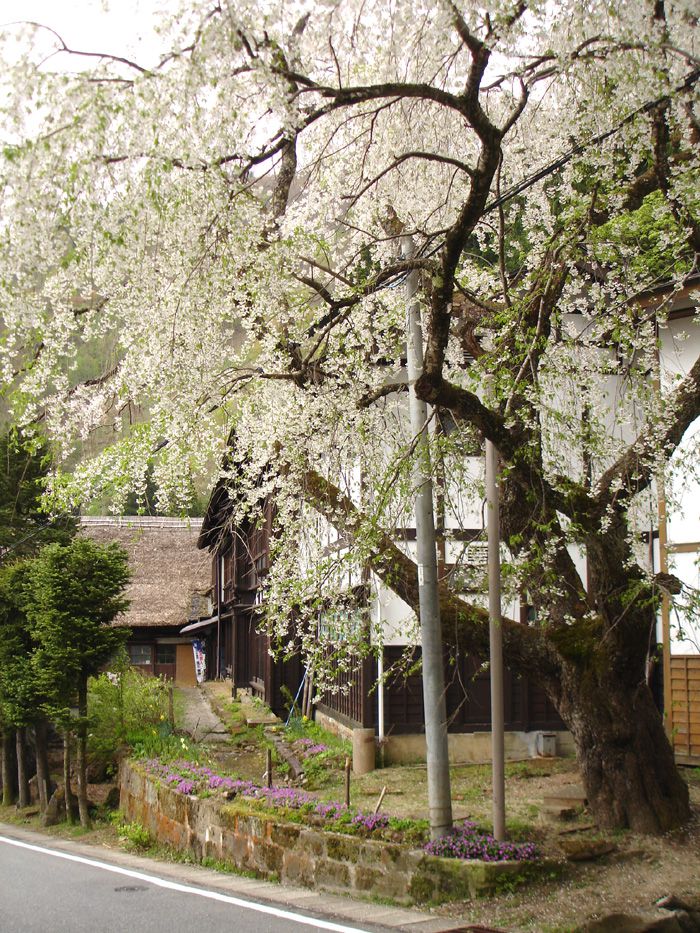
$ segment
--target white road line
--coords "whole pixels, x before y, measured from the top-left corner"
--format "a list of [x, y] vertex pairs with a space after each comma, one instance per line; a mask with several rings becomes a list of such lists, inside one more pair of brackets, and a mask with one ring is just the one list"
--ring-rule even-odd
[[319, 929], [333, 931], [337, 933], [369, 933], [356, 927], [351, 927], [316, 918], [304, 916], [275, 907], [245, 900], [234, 896], [195, 887], [167, 880], [154, 876], [91, 859], [27, 843], [8, 837], [0, 836], [0, 842], [10, 845], [93, 867], [146, 882], [162, 888], [195, 895], [298, 923], [303, 923]]

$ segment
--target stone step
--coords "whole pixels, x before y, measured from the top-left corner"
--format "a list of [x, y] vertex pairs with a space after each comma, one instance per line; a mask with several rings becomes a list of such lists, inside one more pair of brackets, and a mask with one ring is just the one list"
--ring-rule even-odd
[[281, 720], [271, 712], [265, 712], [264, 710], [259, 712], [251, 711], [249, 714], [246, 710], [246, 724], [249, 726], [280, 724]]
[[581, 784], [573, 784], [564, 786], [543, 796], [543, 803], [544, 807], [553, 809], [560, 808], [574, 808], [587, 805], [587, 796]]

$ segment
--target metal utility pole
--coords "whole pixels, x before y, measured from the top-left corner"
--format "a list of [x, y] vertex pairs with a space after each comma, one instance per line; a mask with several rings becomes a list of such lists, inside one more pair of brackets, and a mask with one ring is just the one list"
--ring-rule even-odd
[[[427, 419], [428, 415], [427, 404], [417, 398], [414, 387], [423, 370], [423, 351], [418, 290], [418, 272], [411, 271], [406, 280], [407, 330], [407, 363], [409, 387], [409, 404], [411, 428], [416, 441], [413, 479], [416, 491], [415, 510], [419, 595], [419, 610], [422, 652], [424, 710], [427, 755], [427, 769], [430, 835], [434, 839], [443, 835], [452, 828], [452, 817], [442, 639], [439, 600], [433, 492]], [[403, 256], [407, 259], [415, 255], [412, 238], [403, 237]]]
[[499, 500], [497, 450], [492, 442], [487, 439], [485, 456], [487, 507], [489, 631], [492, 756], [493, 836], [500, 841], [505, 840], [504, 728], [502, 636], [501, 601]]
[[[674, 728], [671, 683], [671, 606], [668, 592], [662, 588], [661, 611], [662, 672], [663, 688], [663, 721], [666, 734], [673, 748], [673, 734]], [[669, 574], [668, 552], [668, 532], [665, 472], [663, 465], [656, 475], [658, 520], [659, 569], [662, 574]], [[656, 342], [656, 351], [654, 357], [654, 368], [652, 374], [652, 386], [656, 395], [660, 398], [661, 388], [661, 371], [660, 338], [658, 320], [655, 318], [654, 327]], [[654, 538], [652, 529], [650, 536], [650, 561], [653, 573]]]

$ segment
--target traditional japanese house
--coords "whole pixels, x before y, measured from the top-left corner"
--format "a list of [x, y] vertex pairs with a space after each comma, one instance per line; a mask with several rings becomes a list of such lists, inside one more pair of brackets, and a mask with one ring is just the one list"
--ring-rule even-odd
[[296, 656], [286, 661], [275, 660], [271, 654], [269, 637], [259, 630], [262, 587], [269, 565], [270, 537], [274, 506], [267, 500], [261, 515], [235, 528], [230, 523], [231, 504], [227, 484], [222, 481], [215, 488], [202, 524], [198, 542], [198, 547], [211, 552], [211, 589], [216, 626], [215, 666], [211, 670], [211, 676], [231, 677], [234, 687], [246, 689], [263, 700], [276, 712], [281, 712], [287, 690], [294, 695], [303, 673], [300, 657]]
[[[132, 664], [145, 673], [162, 676], [184, 686], [196, 684], [193, 643], [198, 634], [181, 633], [184, 626], [192, 627], [212, 616], [209, 589], [210, 564], [196, 547], [202, 519], [185, 520], [145, 516], [108, 517], [82, 517], [80, 532], [100, 544], [118, 543], [128, 552], [131, 575], [127, 596], [130, 601], [129, 610], [115, 621], [115, 625], [127, 627], [132, 631], [126, 646]], [[201, 633], [206, 640], [213, 626], [210, 622]]]

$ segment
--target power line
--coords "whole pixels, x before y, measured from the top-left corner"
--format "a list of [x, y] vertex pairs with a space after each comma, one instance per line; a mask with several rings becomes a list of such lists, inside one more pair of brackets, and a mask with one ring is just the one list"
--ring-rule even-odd
[[672, 97], [689, 89], [695, 84], [700, 76], [700, 69], [696, 69], [687, 76], [683, 83], [679, 85], [668, 94], [647, 102], [629, 114], [613, 127], [584, 142], [577, 144], [560, 157], [544, 166], [527, 178], [511, 187], [499, 197], [492, 200], [485, 205], [483, 213], [486, 214], [507, 202], [542, 179], [564, 167], [577, 155], [603, 142], [620, 131], [639, 116], [652, 111], [658, 107], [671, 101]]

